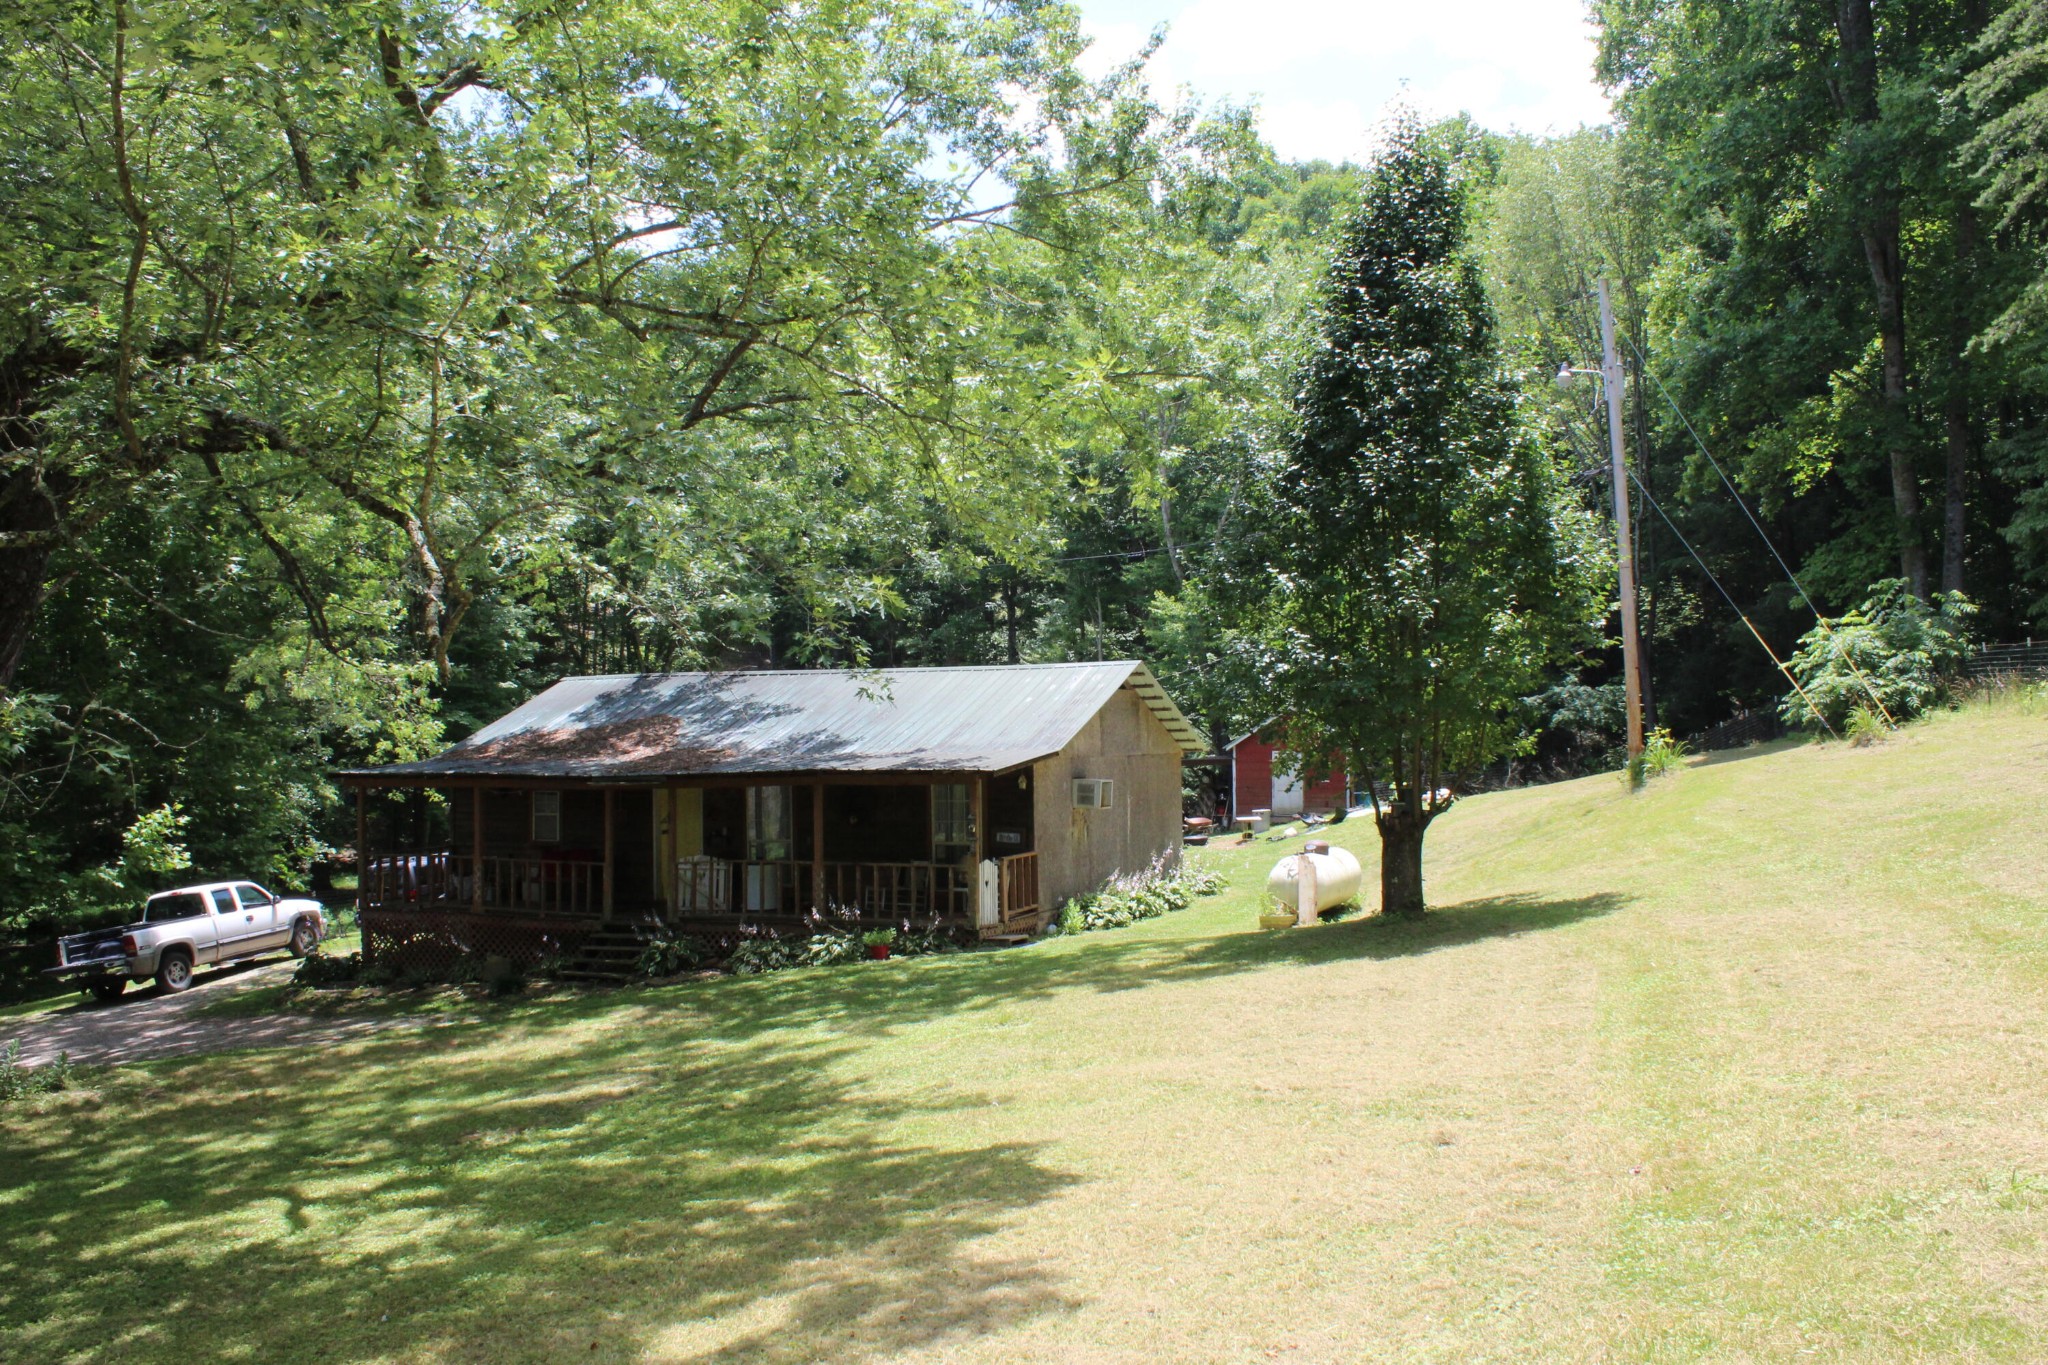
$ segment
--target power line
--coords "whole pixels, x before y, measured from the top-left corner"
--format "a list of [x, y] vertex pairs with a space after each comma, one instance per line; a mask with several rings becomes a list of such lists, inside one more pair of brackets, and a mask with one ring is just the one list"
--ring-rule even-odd
[[1213, 540], [1181, 543], [1173, 547], [1162, 546], [1142, 550], [1057, 557], [1045, 562], [1054, 563], [1067, 563], [1113, 559], [1141, 559], [1168, 552], [1170, 548], [1182, 551], [1213, 548], [1219, 541]]
[[1112, 559], [1134, 559], [1143, 558], [1163, 552], [1163, 547], [1153, 549], [1123, 552], [1110, 552], [1060, 557], [1050, 560], [1051, 563], [1068, 563]]
[[1769, 645], [1750, 619], [1700, 557], [1661, 506], [1651, 495], [1638, 476], [1631, 470], [1629, 476], [1644, 500], [1657, 514], [1709, 581], [1722, 596], [1806, 704], [1815, 717], [1833, 738], [1840, 738], [1797, 678]]
[[1883, 716], [1888, 727], [1896, 728], [1897, 723], [1871, 683], [1842, 644], [1826, 617], [1822, 614], [1719, 462], [1715, 458], [1684, 412], [1649, 366], [1641, 349], [1630, 336], [1629, 344], [1638, 361], [1638, 374], [1649, 378], [1686, 430], [1780, 567], [1786, 578], [1815, 617], [1817, 623], [1835, 649], [1836, 654], [1852, 672]]
[[[1634, 469], [1626, 472], [1646, 505], [1658, 515], [1707, 580], [1723, 598], [1799, 695], [1832, 738], [1840, 738], [1798, 680], [1770, 646], [1744, 611], [1654, 497]], [[1568, 440], [1585, 463], [1585, 470], [1598, 476], [1605, 473], [1596, 460], [1586, 455], [1579, 445], [1576, 433], [1567, 425], [1564, 429]]]

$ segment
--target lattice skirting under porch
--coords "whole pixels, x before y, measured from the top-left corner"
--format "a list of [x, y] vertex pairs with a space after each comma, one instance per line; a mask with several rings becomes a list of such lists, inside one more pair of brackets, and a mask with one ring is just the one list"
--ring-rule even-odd
[[598, 927], [595, 922], [567, 922], [459, 912], [365, 910], [360, 914], [364, 960], [400, 971], [415, 967], [443, 973], [463, 959], [500, 957], [527, 968], [549, 956], [570, 956], [577, 952], [585, 938]]

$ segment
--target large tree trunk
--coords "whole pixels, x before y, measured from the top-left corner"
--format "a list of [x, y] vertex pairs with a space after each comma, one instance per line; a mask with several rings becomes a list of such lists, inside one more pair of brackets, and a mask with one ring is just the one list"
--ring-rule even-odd
[[1920, 523], [1921, 505], [1914, 457], [1907, 388], [1908, 381], [1902, 296], [1903, 287], [1899, 221], [1896, 211], [1888, 211], [1863, 229], [1864, 245], [1873, 280], [1882, 355], [1882, 385], [1884, 428], [1902, 574], [1914, 595], [1925, 601], [1930, 591], [1928, 560]]
[[1379, 822], [1381, 838], [1381, 914], [1390, 916], [1417, 917], [1425, 912], [1422, 859], [1427, 820], [1418, 814], [1396, 808], [1383, 813]]
[[[1881, 344], [1884, 427], [1902, 573], [1914, 595], [1926, 600], [1930, 590], [1927, 555], [1920, 525], [1921, 510], [1908, 409], [1908, 377], [1903, 296], [1904, 285], [1898, 189], [1887, 171], [1878, 182], [1860, 187], [1865, 211], [1859, 231], [1873, 285], [1876, 319]], [[1839, 0], [1837, 26], [1842, 51], [1841, 104], [1852, 122], [1869, 128], [1881, 121], [1878, 66], [1871, 0]]]

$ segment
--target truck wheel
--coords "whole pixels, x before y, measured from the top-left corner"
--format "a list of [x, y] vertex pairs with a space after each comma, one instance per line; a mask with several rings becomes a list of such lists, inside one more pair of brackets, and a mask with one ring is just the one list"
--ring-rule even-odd
[[311, 954], [318, 944], [318, 936], [311, 921], [303, 918], [295, 922], [289, 946], [291, 954], [296, 958], [303, 958]]
[[106, 978], [88, 982], [86, 988], [95, 999], [104, 1003], [111, 1003], [121, 998], [128, 983], [125, 978]]
[[179, 993], [189, 988], [193, 981], [193, 966], [190, 956], [181, 951], [173, 951], [165, 954], [159, 964], [155, 979], [158, 989], [165, 994]]

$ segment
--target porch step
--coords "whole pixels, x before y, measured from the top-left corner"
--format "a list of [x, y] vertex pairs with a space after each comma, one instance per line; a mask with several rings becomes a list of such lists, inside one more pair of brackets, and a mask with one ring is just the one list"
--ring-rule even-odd
[[657, 922], [623, 922], [613, 921], [600, 927], [585, 937], [576, 958], [560, 975], [563, 980], [618, 984], [635, 977], [638, 959], [648, 944], [669, 932]]

